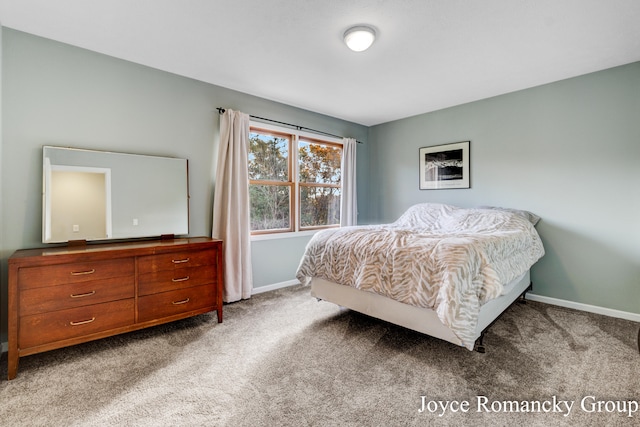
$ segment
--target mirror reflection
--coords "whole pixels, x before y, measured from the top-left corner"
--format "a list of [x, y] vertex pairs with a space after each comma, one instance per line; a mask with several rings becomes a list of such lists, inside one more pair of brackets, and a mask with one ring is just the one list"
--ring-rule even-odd
[[156, 237], [169, 234], [178, 235], [188, 235], [188, 172], [186, 159], [97, 151], [80, 149], [45, 146], [43, 150], [43, 243], [65, 242], [77, 240], [96, 240]]

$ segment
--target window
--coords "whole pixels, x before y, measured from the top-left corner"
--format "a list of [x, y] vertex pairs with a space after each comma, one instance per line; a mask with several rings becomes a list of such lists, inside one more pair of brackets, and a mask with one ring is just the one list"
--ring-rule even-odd
[[290, 131], [260, 124], [251, 126], [248, 164], [249, 178], [251, 229], [253, 234], [299, 231], [339, 226], [340, 222], [342, 144], [337, 141], [315, 136], [309, 136], [297, 131]]

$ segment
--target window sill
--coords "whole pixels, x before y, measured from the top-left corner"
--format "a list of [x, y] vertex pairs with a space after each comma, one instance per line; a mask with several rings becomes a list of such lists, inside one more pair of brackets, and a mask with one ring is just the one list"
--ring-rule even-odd
[[316, 230], [311, 230], [295, 232], [277, 233], [267, 234], [259, 234], [251, 236], [251, 241], [258, 241], [280, 239], [291, 238], [295, 238], [308, 236], [312, 236], [322, 229]]

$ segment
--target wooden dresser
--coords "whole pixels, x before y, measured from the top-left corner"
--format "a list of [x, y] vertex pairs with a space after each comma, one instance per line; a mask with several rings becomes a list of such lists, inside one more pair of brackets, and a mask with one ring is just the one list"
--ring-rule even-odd
[[8, 379], [15, 378], [20, 357], [148, 327], [216, 310], [218, 322], [222, 323], [223, 256], [222, 241], [203, 237], [34, 249], [17, 251], [9, 258], [8, 347]]

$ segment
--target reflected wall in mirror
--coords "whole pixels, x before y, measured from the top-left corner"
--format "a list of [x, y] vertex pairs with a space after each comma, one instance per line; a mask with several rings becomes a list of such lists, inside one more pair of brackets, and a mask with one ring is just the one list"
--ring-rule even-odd
[[82, 240], [99, 240], [156, 237], [164, 235], [188, 235], [189, 216], [188, 201], [188, 163], [186, 159], [46, 146], [43, 149], [43, 243], [55, 243]]

